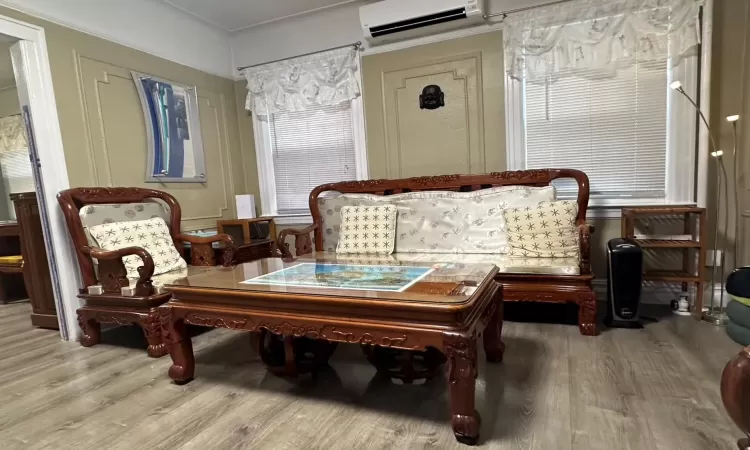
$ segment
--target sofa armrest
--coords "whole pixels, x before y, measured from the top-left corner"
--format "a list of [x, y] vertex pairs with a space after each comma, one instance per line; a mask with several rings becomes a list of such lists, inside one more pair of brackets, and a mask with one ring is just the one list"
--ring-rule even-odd
[[211, 266], [215, 265], [214, 253], [212, 244], [216, 242], [225, 242], [225, 248], [222, 254], [222, 265], [225, 267], [231, 266], [234, 258], [235, 249], [236, 249], [233, 238], [227, 234], [217, 234], [213, 236], [202, 237], [179, 233], [173, 239], [180, 241], [191, 243], [191, 265], [202, 266]]
[[292, 257], [289, 246], [286, 242], [286, 238], [291, 235], [295, 237], [295, 241], [294, 241], [296, 254], [297, 256], [307, 254], [313, 252], [313, 241], [311, 233], [319, 228], [319, 224], [314, 224], [306, 228], [298, 230], [296, 229], [285, 229], [280, 232], [277, 241], [277, 247], [281, 252], [283, 257], [287, 258]]
[[590, 240], [591, 236], [595, 231], [595, 227], [589, 224], [583, 223], [578, 225], [579, 233], [579, 259], [580, 275], [586, 275], [591, 274], [590, 257]]
[[[148, 296], [153, 294], [152, 277], [155, 269], [155, 265], [152, 257], [145, 248], [135, 246], [114, 250], [105, 250], [100, 248], [87, 246], [82, 248], [83, 252], [91, 257], [101, 261], [119, 260], [120, 266], [122, 257], [137, 255], [143, 262], [143, 266], [138, 268], [139, 277], [136, 282], [135, 295], [140, 296]], [[113, 283], [117, 283], [118, 290], [120, 286], [122, 286], [120, 278], [124, 278], [125, 284], [127, 286], [127, 277], [117, 277], [118, 274], [103, 274], [103, 269], [108, 265], [104, 264], [100, 264], [100, 282], [106, 291], [112, 292], [115, 291]], [[101, 279], [108, 275], [116, 277], [111, 283]]]

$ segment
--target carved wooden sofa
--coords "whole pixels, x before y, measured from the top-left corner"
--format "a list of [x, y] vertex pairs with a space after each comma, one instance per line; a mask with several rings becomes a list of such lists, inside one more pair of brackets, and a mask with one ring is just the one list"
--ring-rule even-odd
[[[65, 217], [82, 275], [83, 285], [79, 296], [86, 304], [77, 310], [78, 320], [84, 334], [81, 340], [82, 345], [88, 347], [99, 343], [101, 339], [100, 323], [123, 325], [138, 325], [143, 329], [148, 345], [147, 351], [149, 356], [158, 358], [169, 352], [162, 340], [158, 316], [158, 307], [169, 300], [170, 294], [161, 292], [161, 284], [186, 275], [187, 269], [154, 276], [155, 265], [153, 255], [143, 247], [133, 246], [109, 251], [99, 248], [89, 229], [97, 225], [145, 220], [157, 217], [164, 219], [173, 243], [180, 256], [184, 257], [184, 242], [189, 242], [192, 248], [190, 264], [194, 266], [212, 266], [216, 264], [212, 242], [224, 242], [228, 249], [223, 253], [222, 265], [231, 266], [234, 246], [232, 238], [224, 234], [207, 237], [197, 237], [180, 233], [181, 213], [180, 205], [172, 195], [162, 191], [138, 188], [75, 188], [62, 191], [57, 196]], [[129, 276], [122, 259], [135, 254], [142, 262], [142, 266]]]
[[[593, 275], [590, 265], [590, 237], [595, 228], [585, 222], [589, 196], [589, 181], [585, 173], [571, 169], [545, 169], [541, 170], [513, 171], [476, 175], [450, 175], [391, 180], [373, 180], [334, 183], [319, 186], [310, 193], [309, 202], [314, 224], [302, 230], [287, 229], [280, 232], [277, 247], [288, 257], [292, 255], [286, 238], [293, 237], [296, 254], [305, 254], [314, 251], [335, 251], [339, 224], [333, 219], [338, 217], [341, 205], [369, 205], [373, 201], [388, 201], [371, 196], [390, 196], [398, 194], [440, 191], [469, 192], [499, 187], [517, 186], [523, 196], [524, 190], [532, 195], [542, 191], [542, 195], [554, 195], [553, 180], [571, 178], [578, 184], [577, 204], [578, 209], [575, 225], [578, 229], [578, 255], [574, 258], [552, 259], [528, 258], [520, 259], [498, 254], [451, 253], [444, 256], [447, 261], [492, 261], [501, 269], [496, 279], [503, 284], [504, 301], [515, 301], [562, 303], [574, 303], [579, 306], [578, 321], [580, 332], [584, 335], [597, 335], [595, 294], [592, 285]], [[409, 240], [409, 236], [399, 235], [396, 242], [396, 259], [405, 258], [400, 237]], [[414, 211], [399, 206], [399, 222], [403, 215]], [[455, 229], [442, 234], [449, 239], [452, 231], [459, 235], [468, 231]], [[417, 242], [408, 251], [420, 246]], [[430, 195], [424, 195], [426, 201], [430, 201]], [[460, 210], [460, 205], [454, 205], [453, 209]], [[431, 222], [440, 225], [440, 219]], [[409, 197], [401, 195], [391, 199]]]

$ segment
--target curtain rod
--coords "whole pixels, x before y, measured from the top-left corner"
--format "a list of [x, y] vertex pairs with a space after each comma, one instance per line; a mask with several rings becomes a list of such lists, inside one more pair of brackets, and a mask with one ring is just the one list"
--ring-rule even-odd
[[286, 58], [283, 58], [271, 61], [237, 68], [238, 71], [263, 65], [270, 64], [282, 61], [289, 59], [302, 57], [312, 55], [318, 53], [340, 49], [349, 47], [353, 47], [357, 50], [361, 49], [362, 43], [361, 41], [357, 41], [357, 42], [349, 44], [333, 47], [327, 49], [310, 52], [299, 55]]
[[574, 0], [559, 0], [550, 2], [536, 5], [519, 8], [496, 13], [486, 14], [482, 17], [485, 19], [501, 16], [504, 18], [509, 14], [517, 13], [538, 8], [550, 6], [558, 4], [567, 3]]

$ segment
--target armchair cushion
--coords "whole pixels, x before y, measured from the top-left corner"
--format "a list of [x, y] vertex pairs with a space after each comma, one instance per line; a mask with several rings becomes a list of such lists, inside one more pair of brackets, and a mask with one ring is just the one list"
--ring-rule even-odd
[[[144, 248], [152, 256], [155, 266], [154, 276], [187, 267], [186, 263], [175, 247], [167, 223], [160, 217], [145, 220], [108, 223], [91, 227], [90, 232], [97, 245], [104, 250], [118, 250], [122, 248], [136, 246]], [[121, 258], [126, 269], [129, 278], [138, 277], [138, 267], [142, 266], [142, 261], [138, 256], [132, 255]]]
[[508, 254], [513, 257], [567, 258], [576, 256], [579, 248], [579, 231], [575, 223], [578, 211], [577, 202], [567, 201], [540, 202], [535, 206], [516, 207], [505, 210], [504, 214], [508, 229], [508, 241], [511, 248]]
[[337, 253], [362, 253], [389, 254], [393, 253], [394, 247], [397, 211], [395, 206], [388, 204], [380, 206], [346, 206], [341, 209], [341, 233], [337, 248]]
[[145, 220], [157, 217], [161, 218], [166, 222], [170, 220], [170, 216], [168, 211], [161, 203], [153, 202], [119, 203], [87, 205], [80, 209], [79, 215], [90, 244], [95, 245], [96, 243], [90, 233], [91, 227], [104, 224], [119, 222], [127, 222], [141, 220]]

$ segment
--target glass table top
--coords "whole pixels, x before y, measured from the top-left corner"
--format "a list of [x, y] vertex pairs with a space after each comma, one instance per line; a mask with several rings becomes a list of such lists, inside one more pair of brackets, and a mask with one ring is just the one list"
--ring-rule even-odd
[[186, 276], [166, 284], [166, 288], [177, 292], [184, 287], [284, 293], [294, 293], [374, 299], [438, 303], [462, 303], [467, 301], [481, 284], [494, 274], [495, 268], [492, 263], [462, 263], [440, 261], [447, 255], [433, 254], [360, 255], [346, 255], [322, 252], [285, 261], [280, 258], [268, 258], [227, 268], [219, 267], [191, 267]]

